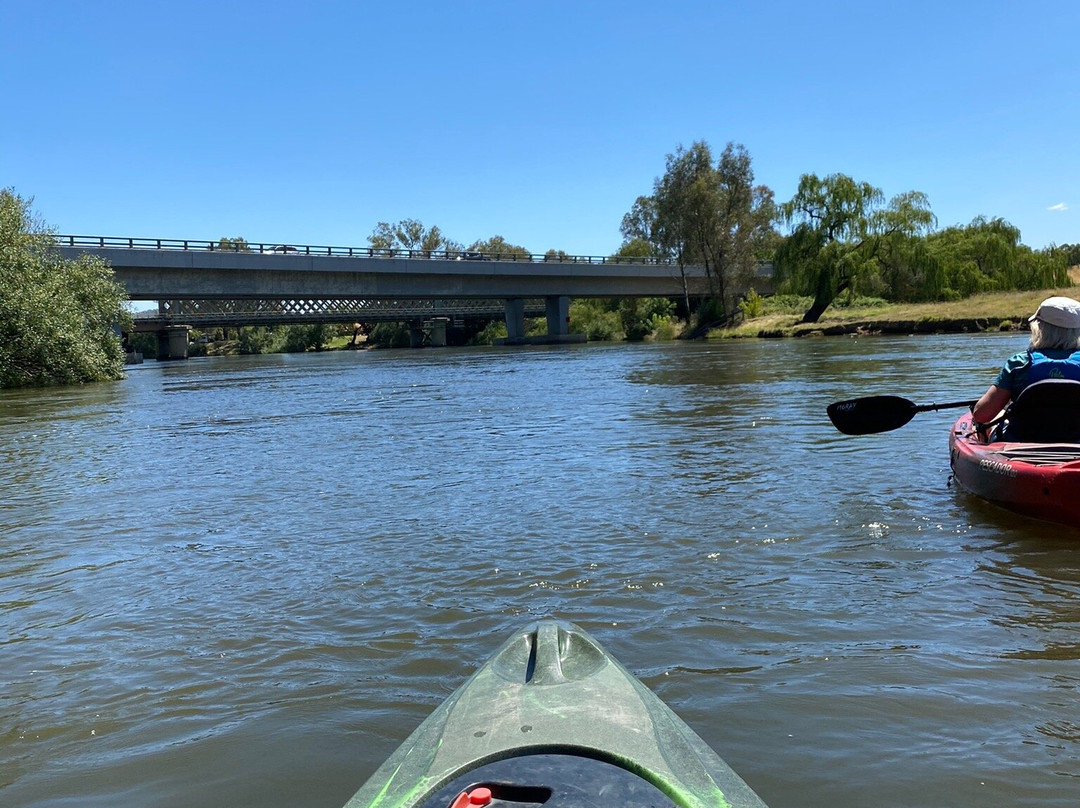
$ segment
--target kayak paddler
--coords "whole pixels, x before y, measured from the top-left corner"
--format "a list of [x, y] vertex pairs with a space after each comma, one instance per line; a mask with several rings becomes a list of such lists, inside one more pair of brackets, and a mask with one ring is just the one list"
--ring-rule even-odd
[[980, 424], [988, 424], [997, 418], [1010, 402], [1014, 401], [1027, 386], [1045, 379], [1063, 379], [1080, 382], [1080, 302], [1070, 297], [1054, 296], [1043, 301], [1029, 320], [1031, 335], [1028, 349], [1012, 356], [1006, 361], [995, 381], [977, 402], [972, 411], [974, 421]]

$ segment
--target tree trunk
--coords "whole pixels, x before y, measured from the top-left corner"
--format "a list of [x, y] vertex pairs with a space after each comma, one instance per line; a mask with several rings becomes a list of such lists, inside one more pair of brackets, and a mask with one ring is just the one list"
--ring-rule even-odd
[[831, 299], [823, 299], [820, 297], [816, 297], [811, 307], [805, 313], [801, 321], [803, 323], [816, 323], [831, 303]]
[[824, 271], [819, 277], [814, 301], [811, 307], [804, 315], [801, 323], [816, 323], [834, 299], [847, 290], [851, 283], [850, 279], [841, 280], [834, 290], [831, 283], [831, 277]]
[[687, 315], [687, 322], [690, 323], [691, 311], [690, 300], [686, 275], [685, 272], [685, 267], [680, 258], [679, 263], [679, 267]]

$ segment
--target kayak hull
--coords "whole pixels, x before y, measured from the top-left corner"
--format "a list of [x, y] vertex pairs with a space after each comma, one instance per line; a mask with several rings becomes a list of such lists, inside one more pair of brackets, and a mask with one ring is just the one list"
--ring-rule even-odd
[[1080, 528], [1080, 444], [1056, 443], [984, 442], [976, 435], [971, 415], [966, 413], [954, 424], [949, 440], [951, 468], [955, 479], [965, 490], [1004, 508], [1031, 517]]
[[407, 808], [424, 805], [427, 799], [449, 783], [488, 764], [513, 758], [546, 755], [572, 756], [615, 764], [657, 788], [677, 805], [743, 808], [767, 808], [745, 782], [654, 694], [577, 626], [563, 621], [544, 620], [518, 631], [463, 685], [436, 709], [352, 797], [345, 808]]

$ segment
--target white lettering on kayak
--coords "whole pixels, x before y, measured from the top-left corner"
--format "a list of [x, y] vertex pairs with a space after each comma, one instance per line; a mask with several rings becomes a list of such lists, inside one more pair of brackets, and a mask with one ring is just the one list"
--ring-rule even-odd
[[1015, 478], [1018, 472], [1009, 464], [1005, 462], [986, 459], [982, 459], [979, 463], [980, 470], [988, 471], [992, 473]]

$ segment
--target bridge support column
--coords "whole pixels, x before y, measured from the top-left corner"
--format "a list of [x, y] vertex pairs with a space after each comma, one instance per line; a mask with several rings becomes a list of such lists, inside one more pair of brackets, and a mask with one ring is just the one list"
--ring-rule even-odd
[[450, 318], [442, 317], [436, 317], [432, 319], [430, 326], [430, 345], [433, 347], [446, 347], [447, 342], [446, 337], [447, 324]]
[[525, 336], [524, 315], [524, 300], [520, 298], [510, 298], [505, 300], [505, 317], [507, 329], [507, 344], [519, 344], [524, 341]]
[[178, 326], [169, 326], [157, 332], [157, 360], [186, 360], [188, 356], [189, 340], [188, 342], [189, 326], [182, 325]]
[[546, 308], [547, 332], [549, 336], [564, 336], [569, 334], [569, 327], [570, 321], [569, 312], [570, 298], [566, 296], [549, 296], [545, 298]]

